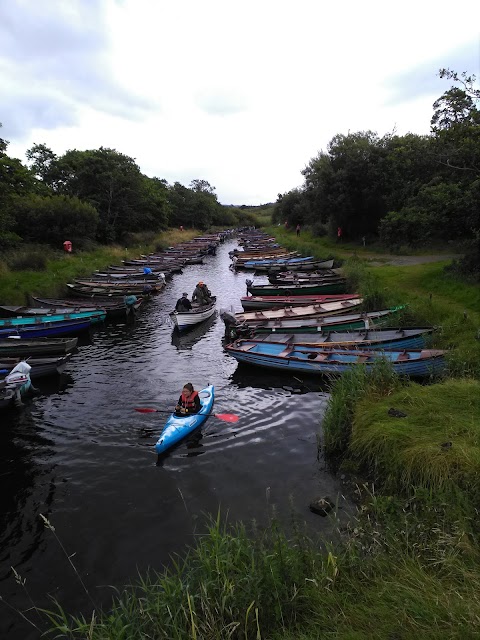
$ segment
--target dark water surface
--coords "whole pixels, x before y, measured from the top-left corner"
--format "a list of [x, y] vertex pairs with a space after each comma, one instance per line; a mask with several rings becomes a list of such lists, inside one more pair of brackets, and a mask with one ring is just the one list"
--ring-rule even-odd
[[[96, 601], [106, 606], [112, 597], [108, 585], [120, 586], [135, 581], [138, 573], [150, 566], [161, 568], [172, 556], [194, 541], [194, 532], [201, 528], [205, 513], [227, 512], [230, 520], [267, 522], [268, 505], [275, 505], [280, 518], [287, 524], [293, 513], [315, 531], [328, 533], [334, 524], [309, 512], [307, 503], [317, 495], [339, 496], [340, 486], [317, 459], [316, 438], [327, 397], [316, 379], [297, 380], [287, 374], [240, 366], [222, 350], [224, 326], [218, 315], [181, 337], [174, 333], [167, 314], [183, 291], [192, 292], [197, 281], [202, 278], [217, 297], [218, 307], [241, 311], [240, 297], [245, 294], [245, 273], [231, 273], [228, 253], [237, 243], [227, 242], [202, 265], [191, 265], [169, 282], [165, 291], [151, 302], [133, 326], [107, 325], [95, 331], [91, 343], [80, 346], [62, 377], [35, 382], [43, 394], [27, 401], [21, 410], [0, 414], [0, 595], [20, 611], [29, 608], [28, 596], [12, 575], [11, 565], [26, 579], [26, 587], [37, 607], [50, 607], [52, 595], [71, 613], [92, 608], [52, 532], [44, 528], [39, 513], [46, 514], [53, 526]], [[159, 466], [153, 447], [166, 417], [162, 414], [139, 414], [132, 409], [139, 405], [171, 410], [184, 384], [190, 380], [198, 390], [212, 382], [216, 389], [215, 411], [238, 413], [240, 420], [235, 425], [210, 418], [199, 437], [176, 447]], [[0, 638], [28, 640], [40, 635], [0, 602]]]

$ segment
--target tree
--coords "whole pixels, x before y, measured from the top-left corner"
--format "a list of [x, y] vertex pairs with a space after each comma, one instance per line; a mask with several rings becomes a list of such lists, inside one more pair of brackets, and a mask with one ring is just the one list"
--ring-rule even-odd
[[26, 151], [26, 156], [30, 163], [30, 167], [35, 176], [44, 182], [48, 186], [54, 188], [55, 186], [55, 178], [58, 173], [56, 165], [58, 159], [55, 153], [42, 142], [41, 144], [34, 144], [31, 148]]
[[99, 217], [94, 207], [74, 197], [64, 196], [43, 196], [32, 194], [14, 198], [12, 209], [15, 217], [15, 231], [24, 239], [30, 242], [46, 243], [58, 248], [62, 247], [63, 241], [67, 239], [72, 241], [74, 246], [81, 247], [87, 241], [95, 239]]
[[112, 149], [101, 147], [95, 150], [71, 150], [52, 162], [48, 169], [57, 193], [79, 198], [95, 207], [100, 217], [97, 232], [97, 239], [103, 242], [119, 241], [126, 233], [144, 230], [157, 230], [166, 226], [166, 194], [162, 195], [161, 185], [152, 182], [141, 173], [138, 166], [133, 159]]
[[209, 182], [205, 180], [201, 179], [195, 179], [190, 182], [189, 188], [195, 192], [202, 192], [213, 196], [217, 199], [215, 192], [215, 188], [211, 186]]

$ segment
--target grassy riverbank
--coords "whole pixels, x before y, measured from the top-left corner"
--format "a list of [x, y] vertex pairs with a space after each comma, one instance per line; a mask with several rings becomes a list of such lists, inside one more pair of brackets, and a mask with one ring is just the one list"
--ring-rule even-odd
[[142, 254], [160, 250], [193, 238], [201, 233], [197, 230], [187, 230], [183, 232], [176, 230], [169, 230], [156, 236], [137, 236], [136, 242], [127, 248], [118, 246], [99, 246], [89, 251], [74, 251], [71, 255], [42, 246], [27, 246], [10, 254], [3, 255], [0, 261], [0, 304], [11, 305], [27, 305], [29, 294], [47, 297], [63, 297], [68, 294], [64, 283], [71, 282], [76, 278], [88, 277], [96, 270], [103, 269], [111, 264], [121, 264], [122, 259], [137, 258]]
[[[480, 461], [480, 355], [477, 331], [480, 326], [479, 289], [445, 275], [442, 263], [407, 266], [370, 266], [327, 243], [289, 237], [291, 248], [323, 258], [331, 254], [349, 259], [344, 263], [350, 283], [373, 303], [409, 303], [403, 323], [441, 325], [434, 339], [436, 346], [451, 347], [449, 375], [435, 384], [424, 386], [399, 380], [388, 365], [380, 365], [370, 377], [363, 370], [346, 373], [334, 386], [324, 422], [324, 449], [335, 458], [346, 478], [346, 488], [359, 502], [358, 516], [329, 543], [308, 539], [299, 524], [290, 540], [284, 536], [274, 518], [265, 531], [239, 526], [228, 528], [218, 517], [185, 557], [163, 573], [144, 576], [136, 587], [125, 588], [107, 613], [96, 612], [86, 619], [72, 618], [59, 608], [51, 619], [56, 637], [98, 640], [190, 639], [201, 640], [237, 639], [310, 640], [325, 638], [344, 640], [473, 639], [480, 635], [480, 530], [478, 526]], [[392, 407], [405, 416], [389, 415]]]

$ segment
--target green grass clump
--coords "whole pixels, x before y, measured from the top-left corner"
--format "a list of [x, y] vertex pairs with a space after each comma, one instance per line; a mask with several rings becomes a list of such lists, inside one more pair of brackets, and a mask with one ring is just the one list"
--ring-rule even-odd
[[[411, 382], [386, 398], [379, 398], [374, 404], [368, 399], [359, 401], [355, 410], [349, 452], [367, 468], [385, 489], [403, 494], [410, 492], [412, 487], [429, 489], [432, 493], [465, 492], [480, 506], [480, 387], [479, 381], [464, 379], [450, 380], [425, 387]], [[408, 414], [403, 418], [391, 417], [387, 412], [392, 407]]]
[[367, 395], [371, 399], [375, 399], [384, 395], [389, 395], [401, 385], [401, 381], [394, 372], [391, 363], [385, 360], [380, 360], [372, 366], [371, 370], [367, 372], [366, 368], [361, 366], [350, 369], [333, 382], [332, 392], [329, 398], [322, 425], [325, 451], [330, 456], [339, 456], [345, 452], [350, 441], [352, 422], [357, 402]]

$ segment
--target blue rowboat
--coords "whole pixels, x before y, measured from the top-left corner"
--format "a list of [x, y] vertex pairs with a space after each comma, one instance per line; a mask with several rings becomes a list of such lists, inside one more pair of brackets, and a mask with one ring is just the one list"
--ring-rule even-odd
[[277, 258], [262, 259], [256, 260], [254, 259], [246, 261], [243, 264], [244, 267], [256, 268], [256, 267], [261, 266], [281, 265], [284, 267], [291, 265], [295, 265], [307, 263], [311, 262], [315, 260], [315, 256], [309, 256], [309, 257]]
[[0, 328], [0, 339], [4, 339], [12, 337], [18, 337], [22, 339], [35, 339], [39, 337], [55, 337], [69, 335], [76, 335], [81, 332], [88, 331], [92, 325], [90, 319], [86, 318], [87, 319], [67, 320], [63, 322], [52, 322], [36, 323], [31, 325], [19, 326], [13, 326], [5, 328]]
[[385, 360], [391, 363], [395, 372], [400, 375], [416, 377], [426, 377], [433, 374], [440, 374], [445, 368], [444, 351], [427, 349], [419, 350], [368, 350], [346, 349], [331, 349], [313, 346], [258, 342], [254, 340], [239, 340], [225, 347], [226, 351], [240, 362], [276, 369], [313, 374], [340, 374], [356, 366], [362, 365], [369, 369], [379, 360]]
[[185, 417], [177, 417], [173, 412], [169, 417], [155, 446], [155, 449], [158, 454], [163, 454], [169, 449], [195, 430], [204, 424], [212, 410], [214, 402], [214, 387], [211, 385], [199, 392], [201, 407], [199, 413]]
[[70, 320], [87, 320], [92, 323], [104, 321], [106, 317], [106, 310], [89, 310], [91, 311], [73, 312], [69, 312], [57, 314], [50, 314], [26, 316], [22, 316], [11, 318], [0, 319], [0, 330], [15, 327], [15, 328], [24, 326], [37, 325], [43, 323], [49, 323], [62, 322]]
[[254, 341], [294, 345], [300, 348], [304, 346], [315, 346], [323, 348], [348, 349], [354, 348], [363, 350], [380, 349], [422, 349], [426, 347], [426, 337], [433, 333], [434, 327], [416, 327], [418, 328], [390, 329], [377, 329], [371, 330], [367, 329], [356, 331], [334, 331], [323, 333], [313, 333], [298, 334], [281, 333], [259, 334], [252, 337]]

